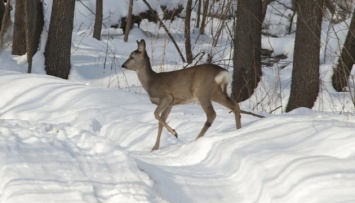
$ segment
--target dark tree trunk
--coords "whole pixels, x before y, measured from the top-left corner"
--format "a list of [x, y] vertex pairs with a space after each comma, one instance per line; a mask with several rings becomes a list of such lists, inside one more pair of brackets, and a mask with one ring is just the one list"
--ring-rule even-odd
[[[334, 68], [334, 73], [332, 79], [332, 84], [336, 91], [343, 91], [344, 88], [348, 86], [348, 81], [351, 71], [353, 64], [354, 66], [355, 60], [355, 15], [353, 14], [351, 21], [351, 22], [348, 33], [339, 58], [338, 61], [336, 68]], [[354, 12], [355, 14], [355, 9]]]
[[233, 99], [239, 102], [248, 99], [252, 95], [260, 80], [262, 74], [261, 71], [261, 28], [262, 24], [261, 22], [262, 2], [259, 0], [239, 0], [237, 7], [237, 24], [235, 29], [234, 50], [234, 56], [233, 63], [234, 67], [232, 87], [232, 95]]
[[185, 25], [184, 29], [185, 39], [185, 45], [186, 55], [187, 63], [192, 63], [193, 57], [191, 47], [190, 29], [191, 14], [192, 8], [192, 0], [188, 0], [187, 3], [186, 8]]
[[93, 37], [98, 40], [102, 39], [101, 38], [102, 23], [103, 15], [103, 0], [96, 0], [96, 8], [95, 21], [94, 26]]
[[297, 27], [295, 41], [294, 61], [292, 75], [291, 91], [289, 101], [286, 110], [288, 112], [299, 107], [303, 107], [312, 108], [317, 98], [319, 91], [319, 85], [320, 45], [321, 26], [322, 18], [323, 0], [296, 0], [296, 7], [298, 15], [297, 22]]
[[203, 0], [198, 0], [197, 7], [197, 15], [196, 24], [196, 28], [199, 28], [200, 27], [200, 23], [201, 11], [201, 1]]
[[128, 40], [129, 33], [132, 26], [132, 18], [133, 4], [133, 0], [130, 0], [129, 4], [128, 13], [125, 29], [124, 41], [127, 42]]
[[4, 13], [2, 15], [3, 18], [1, 19], [0, 34], [0, 48], [2, 48], [4, 44], [4, 42], [8, 40], [9, 39], [5, 39], [5, 34], [8, 30], [11, 24], [10, 9], [10, 0], [8, 0], [4, 10]]
[[70, 62], [71, 52], [71, 47], [73, 24], [74, 10], [75, 4], [75, 0], [68, 0], [64, 1], [60, 0], [53, 0], [53, 4], [47, 42], [45, 50], [45, 63], [47, 74], [59, 77], [67, 80], [69, 75], [71, 66]]
[[209, 0], [204, 0], [203, 7], [202, 22], [201, 20], [200, 34], [203, 35], [205, 34], [205, 30], [207, 17], [208, 12]]
[[15, 10], [15, 16], [13, 34], [12, 54], [15, 55], [22, 55], [26, 53], [26, 40], [25, 15], [25, 5], [26, 1], [22, 0], [18, 0], [16, 1]]
[[5, 5], [3, 1], [0, 1], [0, 28], [1, 28], [3, 17], [5, 13]]
[[[5, 33], [11, 22], [10, 17], [10, 1], [7, 1], [6, 6], [4, 7], [4, 11], [1, 15], [1, 10], [0, 13], [1, 17], [2, 15], [0, 30], [0, 47], [1, 49], [4, 43], [5, 39], [4, 40]], [[3, 6], [4, 6], [4, 2], [2, 2]]]
[[40, 38], [44, 23], [43, 9], [42, 2], [39, 0], [27, 0], [26, 3], [26, 7], [25, 11], [26, 15], [26, 33], [27, 53], [28, 69], [28, 73], [32, 73], [32, 59], [35, 53], [37, 52], [40, 41]]

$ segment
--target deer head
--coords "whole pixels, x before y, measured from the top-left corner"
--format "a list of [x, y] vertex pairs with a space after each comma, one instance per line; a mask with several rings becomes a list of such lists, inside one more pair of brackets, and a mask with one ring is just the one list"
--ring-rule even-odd
[[146, 52], [146, 44], [144, 40], [143, 39], [139, 42], [138, 40], [137, 42], [138, 48], [130, 54], [129, 58], [123, 63], [122, 67], [127, 69], [129, 70], [138, 71], [146, 66], [150, 66], [149, 58]]

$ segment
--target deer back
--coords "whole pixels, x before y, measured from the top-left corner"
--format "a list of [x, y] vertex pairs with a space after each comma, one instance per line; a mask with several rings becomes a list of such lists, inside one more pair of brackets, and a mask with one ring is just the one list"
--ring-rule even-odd
[[220, 67], [216, 65], [210, 64], [204, 64], [202, 65], [194, 66], [189, 68], [175, 71], [157, 73], [148, 84], [147, 91], [153, 102], [154, 99], [154, 103], [158, 103], [157, 99], [166, 97], [167, 96], [172, 96], [174, 100], [173, 104], [181, 104], [188, 103], [196, 101], [196, 95], [203, 96], [209, 99], [213, 93], [217, 91], [224, 91], [229, 81], [229, 75], [227, 71]]
[[173, 105], [178, 104], [188, 103], [196, 101], [196, 95], [205, 96], [206, 98], [210, 98], [211, 94], [217, 91], [224, 90], [230, 79], [227, 71], [221, 67], [213, 64], [204, 64], [191, 67], [184, 69], [168, 72], [157, 73], [152, 70], [149, 58], [146, 52], [144, 39], [138, 42], [138, 49], [132, 52], [130, 56], [122, 66], [127, 69], [136, 71], [139, 79], [143, 87], [149, 95], [152, 102], [155, 103], [159, 103], [160, 99], [166, 97], [173, 97]]

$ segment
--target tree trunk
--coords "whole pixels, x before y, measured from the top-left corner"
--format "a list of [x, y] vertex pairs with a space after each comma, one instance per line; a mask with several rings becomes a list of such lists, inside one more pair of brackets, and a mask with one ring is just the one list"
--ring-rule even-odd
[[203, 35], [205, 34], [205, 30], [207, 17], [208, 12], [209, 0], [205, 0], [203, 4], [203, 13], [200, 31], [200, 34]]
[[5, 5], [3, 1], [0, 1], [0, 30], [1, 28], [3, 17], [5, 13]]
[[95, 21], [94, 26], [93, 37], [98, 40], [102, 39], [101, 38], [102, 23], [103, 15], [103, 0], [96, 0], [96, 8]]
[[130, 0], [129, 4], [128, 13], [125, 29], [124, 41], [127, 42], [128, 40], [129, 33], [132, 26], [132, 18], [133, 4], [133, 0]]
[[193, 57], [191, 47], [190, 27], [191, 16], [192, 6], [192, 0], [188, 0], [187, 3], [186, 8], [185, 25], [184, 29], [185, 39], [185, 45], [186, 55], [187, 63], [192, 63]]
[[237, 24], [235, 29], [234, 50], [234, 54], [233, 63], [234, 67], [232, 87], [232, 95], [233, 99], [239, 102], [248, 99], [252, 95], [260, 80], [262, 74], [261, 71], [261, 28], [262, 24], [261, 22], [262, 2], [259, 0], [239, 0], [237, 7]]
[[354, 11], [348, 33], [339, 58], [338, 61], [336, 68], [334, 68], [334, 73], [332, 77], [332, 82], [333, 86], [336, 91], [343, 91], [345, 87], [349, 86], [348, 85], [348, 81], [351, 71], [353, 64], [354, 66], [355, 60], [355, 9]]
[[199, 28], [200, 27], [200, 23], [201, 11], [201, 1], [203, 0], [198, 0], [197, 7], [197, 15], [196, 24], [196, 28]]
[[32, 73], [32, 59], [35, 53], [37, 52], [40, 41], [40, 38], [44, 23], [43, 9], [42, 2], [39, 0], [27, 0], [26, 3], [25, 13], [26, 15], [26, 38], [28, 69], [28, 73]]
[[322, 11], [324, 0], [296, 0], [296, 6], [298, 15], [297, 20], [297, 27], [295, 39], [295, 45], [292, 76], [291, 91], [289, 101], [286, 110], [288, 112], [299, 107], [303, 107], [312, 108], [317, 98], [319, 91], [319, 80], [320, 50], [321, 23], [322, 21]]
[[45, 51], [45, 63], [47, 74], [59, 77], [67, 80], [69, 75], [71, 66], [70, 62], [71, 50], [71, 45], [73, 25], [73, 21], [75, 4], [75, 0], [68, 0], [64, 1], [60, 0], [53, 0], [53, 4], [50, 23], [48, 33], [48, 37], [46, 46]]
[[25, 10], [25, 5], [26, 1], [22, 0], [17, 0], [15, 6], [15, 16], [13, 34], [12, 54], [15, 55], [22, 55], [26, 53], [26, 40], [25, 15], [24, 16]]
[[0, 32], [0, 48], [2, 48], [4, 44], [4, 42], [8, 40], [9, 39], [5, 39], [5, 34], [10, 26], [11, 25], [10, 8], [10, 0], [8, 0], [3, 14], [2, 16], [3, 16], [1, 23]]

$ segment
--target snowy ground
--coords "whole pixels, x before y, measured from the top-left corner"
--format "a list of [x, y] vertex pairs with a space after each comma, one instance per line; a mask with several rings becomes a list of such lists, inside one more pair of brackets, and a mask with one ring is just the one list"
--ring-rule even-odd
[[1, 90], [0, 150], [1, 184], [0, 188], [1, 202], [102, 202], [281, 202], [328, 202], [355, 202], [355, 123], [353, 117], [315, 112], [300, 109], [289, 114], [272, 116], [262, 119], [256, 119], [249, 116], [243, 116], [243, 129], [235, 130], [233, 116], [220, 106], [216, 105], [218, 118], [205, 137], [195, 142], [194, 138], [205, 120], [203, 113], [197, 105], [192, 105], [177, 107], [170, 116], [169, 123], [177, 129], [180, 135], [179, 141], [165, 132], [161, 149], [150, 154], [150, 150], [154, 143], [157, 126], [152, 114], [154, 108], [145, 95], [136, 94], [116, 89], [95, 88], [42, 75], [30, 75], [12, 72], [0, 71]]
[[146, 96], [115, 89], [94, 88], [42, 75], [29, 75], [11, 72], [1, 71], [0, 84], [2, 90], [0, 110], [1, 114], [0, 127], [1, 173], [1, 202], [78, 202], [324, 202], [355, 202], [355, 196], [355, 124], [354, 119], [340, 115], [316, 113], [302, 109], [286, 115], [270, 116], [261, 120], [243, 115], [243, 128], [236, 131], [232, 116], [223, 107], [217, 106], [217, 120], [205, 137], [195, 142], [194, 139], [204, 120], [203, 112], [195, 105], [177, 107], [170, 117], [169, 123], [181, 133], [178, 140], [164, 132], [161, 150], [150, 153], [155, 137], [157, 126], [152, 114], [154, 107], [148, 100]]
[[[206, 120], [201, 108], [196, 104], [175, 107], [168, 119], [169, 124], [179, 132], [179, 140], [163, 131], [161, 149], [150, 153], [157, 131], [157, 122], [152, 114], [155, 108], [140, 85], [134, 72], [121, 70], [120, 65], [136, 47], [136, 40], [145, 39], [154, 68], [158, 71], [176, 69], [183, 66], [173, 46], [167, 39], [162, 28], [157, 35], [154, 25], [148, 23], [140, 29], [132, 29], [129, 42], [124, 43], [120, 34], [105, 37], [100, 42], [91, 38], [90, 30], [75, 32], [73, 37], [72, 60], [73, 66], [69, 81], [43, 75], [43, 57], [39, 51], [35, 58], [35, 74], [26, 74], [25, 57], [10, 56], [7, 49], [0, 56], [0, 203], [41, 202], [89, 202], [128, 203], [142, 202], [197, 203], [201, 202], [280, 203], [355, 203], [355, 118], [351, 96], [347, 93], [335, 93], [330, 84], [331, 67], [328, 63], [321, 66], [322, 83], [320, 95], [313, 110], [301, 108], [289, 113], [283, 113], [288, 97], [292, 64], [280, 70], [276, 66], [263, 69], [264, 78], [252, 98], [240, 104], [243, 109], [256, 112], [267, 116], [262, 119], [242, 114], [242, 129], [236, 130], [233, 115], [223, 107], [216, 104], [217, 118], [205, 136], [195, 142], [195, 137]], [[263, 39], [263, 47], [272, 46], [277, 53], [286, 53], [292, 59], [292, 37]], [[194, 47], [202, 50], [210, 45], [208, 40]], [[180, 27], [178, 21], [170, 27]], [[182, 48], [183, 41], [177, 41]]]

